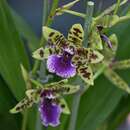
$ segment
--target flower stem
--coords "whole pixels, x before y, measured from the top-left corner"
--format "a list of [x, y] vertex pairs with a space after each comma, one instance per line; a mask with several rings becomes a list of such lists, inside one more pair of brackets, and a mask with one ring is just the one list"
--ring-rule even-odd
[[[105, 10], [98, 16], [94, 19], [97, 20], [99, 20], [100, 19], [106, 15], [111, 13], [112, 12], [113, 12], [117, 5], [118, 4], [113, 4], [113, 5], [109, 7]], [[124, 0], [118, 5], [121, 6], [128, 2], [128, 0]]]
[[[36, 124], [36, 128], [34, 129], [38, 130], [42, 130], [41, 120], [40, 119], [40, 115], [39, 111], [37, 111]], [[37, 107], [37, 109], [38, 109], [38, 108]]]
[[120, 2], [122, 1], [118, 0], [117, 1], [117, 2], [114, 12], [114, 14], [117, 14], [118, 10], [120, 6]]
[[53, 4], [52, 5], [51, 12], [50, 10], [50, 15], [49, 15], [47, 20], [46, 25], [51, 25], [51, 24], [53, 20], [54, 15], [55, 17], [55, 11], [58, 5], [59, 1], [60, 0], [54, 0]]
[[118, 21], [113, 24], [113, 26], [119, 23], [121, 23], [125, 21], [130, 20], [130, 15], [126, 16], [128, 15], [120, 17]]
[[[74, 95], [73, 99], [72, 110], [70, 121], [69, 128], [68, 130], [75, 130], [76, 126], [76, 123], [78, 114], [78, 110], [80, 102], [81, 96], [84, 91], [84, 87], [85, 88], [83, 84], [83, 82], [80, 90], [80, 91]], [[87, 3], [87, 7], [85, 20], [84, 29], [85, 34], [84, 39], [84, 40], [83, 44], [86, 48], [88, 44], [87, 45], [88, 41], [88, 35], [89, 33], [92, 20], [93, 11], [94, 7], [94, 3], [90, 1], [88, 2]]]
[[22, 127], [21, 130], [26, 130], [27, 123], [28, 111], [29, 110], [26, 110], [23, 115]]
[[87, 16], [83, 13], [81, 13], [71, 10], [70, 10], [65, 9], [61, 11], [63, 12], [77, 16], [83, 18], [85, 18]]
[[43, 15], [42, 22], [42, 26], [44, 26], [46, 22], [48, 14], [48, 9], [49, 11], [48, 7], [48, 3], [49, 5], [48, 0], [43, 0]]
[[88, 45], [88, 37], [90, 30], [92, 21], [92, 17], [94, 8], [94, 2], [90, 1], [88, 2], [87, 3], [86, 15], [85, 19], [84, 28], [84, 32], [85, 36], [84, 34], [84, 39], [83, 43], [84, 47], [87, 47]]
[[74, 95], [73, 100], [72, 107], [72, 111], [70, 120], [69, 129], [67, 130], [75, 130], [77, 118], [79, 105], [80, 103], [80, 97], [81, 99], [80, 93], [78, 93]]

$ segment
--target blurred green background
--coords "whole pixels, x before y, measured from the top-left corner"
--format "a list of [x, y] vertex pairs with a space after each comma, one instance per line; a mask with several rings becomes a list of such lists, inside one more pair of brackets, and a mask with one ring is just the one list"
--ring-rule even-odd
[[[42, 14], [43, 0], [8, 0], [7, 2], [4, 0], [0, 0], [0, 130], [25, 130], [22, 127], [22, 114], [13, 115], [9, 113], [9, 109], [13, 107], [16, 103], [24, 97], [25, 88], [25, 84], [21, 74], [20, 65], [21, 63], [30, 71], [32, 67], [33, 61], [31, 57], [31, 52], [39, 46], [39, 40], [41, 35], [42, 19]], [[113, 85], [102, 75], [95, 81], [95, 86], [89, 88], [89, 89], [83, 96], [81, 100], [79, 109], [78, 114], [78, 118], [76, 130], [115, 130], [119, 127], [122, 122], [124, 122], [127, 116], [130, 111], [130, 96]], [[116, 33], [119, 39], [119, 46], [117, 55], [117, 59], [126, 59], [130, 58], [130, 20], [115, 26], [110, 30], [107, 34]], [[27, 125], [27, 130], [63, 130], [67, 130], [67, 125], [69, 122], [69, 116], [63, 114], [61, 121], [61, 125], [56, 128], [44, 128], [40, 123], [36, 105], [32, 108], [28, 112]], [[83, 24], [83, 19], [71, 15], [65, 14], [59, 17], [55, 17], [54, 21], [52, 25], [54, 27], [62, 32], [66, 35], [68, 30], [72, 24], [79, 22]], [[116, 1], [109, 0], [96, 0], [95, 3], [95, 16], [104, 9]], [[129, 84], [130, 82], [130, 69], [123, 71], [117, 71]], [[84, 0], [80, 0], [82, 1], [71, 9], [82, 12], [85, 12], [85, 5], [83, 4]], [[129, 5], [128, 4], [120, 10], [120, 15], [123, 15]], [[70, 0], [61, 0], [59, 5], [70, 2]], [[130, 129], [123, 125], [119, 130], [130, 130]], [[72, 96], [67, 98], [71, 108], [71, 102]]]

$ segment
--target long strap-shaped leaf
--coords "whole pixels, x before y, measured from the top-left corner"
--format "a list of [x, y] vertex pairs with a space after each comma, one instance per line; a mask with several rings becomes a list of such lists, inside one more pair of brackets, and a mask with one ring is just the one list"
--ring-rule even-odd
[[28, 59], [25, 52], [23, 44], [17, 31], [12, 17], [11, 16], [8, 6], [5, 0], [0, 0], [0, 73], [3, 78], [8, 85], [10, 89], [14, 95], [18, 100], [23, 96], [25, 89], [25, 84], [22, 78], [22, 76], [20, 70], [20, 63], [24, 65], [27, 69], [29, 65], [28, 63]]
[[104, 73], [107, 78], [115, 85], [119, 88], [129, 93], [130, 93], [130, 88], [126, 82], [115, 72], [111, 69], [107, 69]]

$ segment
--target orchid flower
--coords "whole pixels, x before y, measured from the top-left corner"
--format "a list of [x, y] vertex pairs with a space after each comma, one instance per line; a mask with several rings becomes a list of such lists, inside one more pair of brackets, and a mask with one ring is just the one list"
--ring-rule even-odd
[[101, 62], [103, 59], [103, 55], [101, 54], [97, 51], [91, 48], [86, 48], [82, 46], [82, 44], [84, 37], [84, 31], [81, 25], [82, 24], [74, 24], [71, 28], [68, 34], [68, 38], [66, 39], [63, 34], [60, 33], [60, 32], [48, 27], [44, 26], [43, 29], [43, 35], [46, 40], [48, 43], [48, 45], [44, 48], [40, 48], [33, 53], [33, 57], [39, 60], [42, 60], [47, 59], [47, 68], [49, 72], [54, 73], [59, 76], [63, 78], [68, 78], [73, 77], [77, 74], [87, 83], [91, 85], [93, 85], [93, 73], [91, 68], [91, 64], [95, 64]]
[[[66, 84], [67, 82], [67, 80], [61, 80], [61, 81], [44, 85], [41, 87], [33, 89], [30, 89], [26, 91], [26, 97], [21, 101], [12, 109], [9, 111], [12, 113], [17, 113], [22, 111], [28, 108], [33, 107], [31, 106], [35, 103], [39, 103], [39, 110], [41, 118], [42, 124], [47, 127], [49, 125], [54, 127], [59, 125], [60, 123], [60, 117], [61, 113], [70, 114], [70, 111], [68, 107], [66, 102], [62, 96], [62, 95], [71, 94], [72, 94], [78, 91], [80, 87], [77, 85], [72, 85]], [[37, 82], [36, 80], [35, 82]]]

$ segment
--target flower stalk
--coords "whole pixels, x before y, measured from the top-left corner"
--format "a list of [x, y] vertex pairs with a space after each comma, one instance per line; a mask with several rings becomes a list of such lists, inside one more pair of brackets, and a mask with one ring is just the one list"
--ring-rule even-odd
[[[86, 87], [82, 86], [81, 85], [81, 90], [75, 94], [73, 98], [72, 111], [70, 120], [69, 129], [67, 130], [75, 130], [76, 126], [76, 124], [78, 113], [79, 106], [82, 92], [84, 92], [84, 88]], [[88, 46], [87, 42], [88, 44], [88, 35], [89, 33], [92, 20], [92, 18], [94, 7], [94, 3], [92, 1], [88, 1], [90, 2], [87, 2], [87, 6], [86, 15], [84, 26], [84, 32], [85, 32], [83, 44], [85, 48], [86, 47]]]
[[114, 12], [114, 14], [117, 14], [118, 10], [120, 6], [120, 2], [122, 1], [118, 0], [117, 1], [117, 2]]
[[77, 12], [72, 10], [65, 9], [61, 11], [63, 12], [74, 15], [79, 17], [84, 18], [86, 17], [86, 14]]
[[23, 115], [23, 118], [21, 130], [26, 130], [27, 123], [28, 117], [28, 110], [26, 110]]

